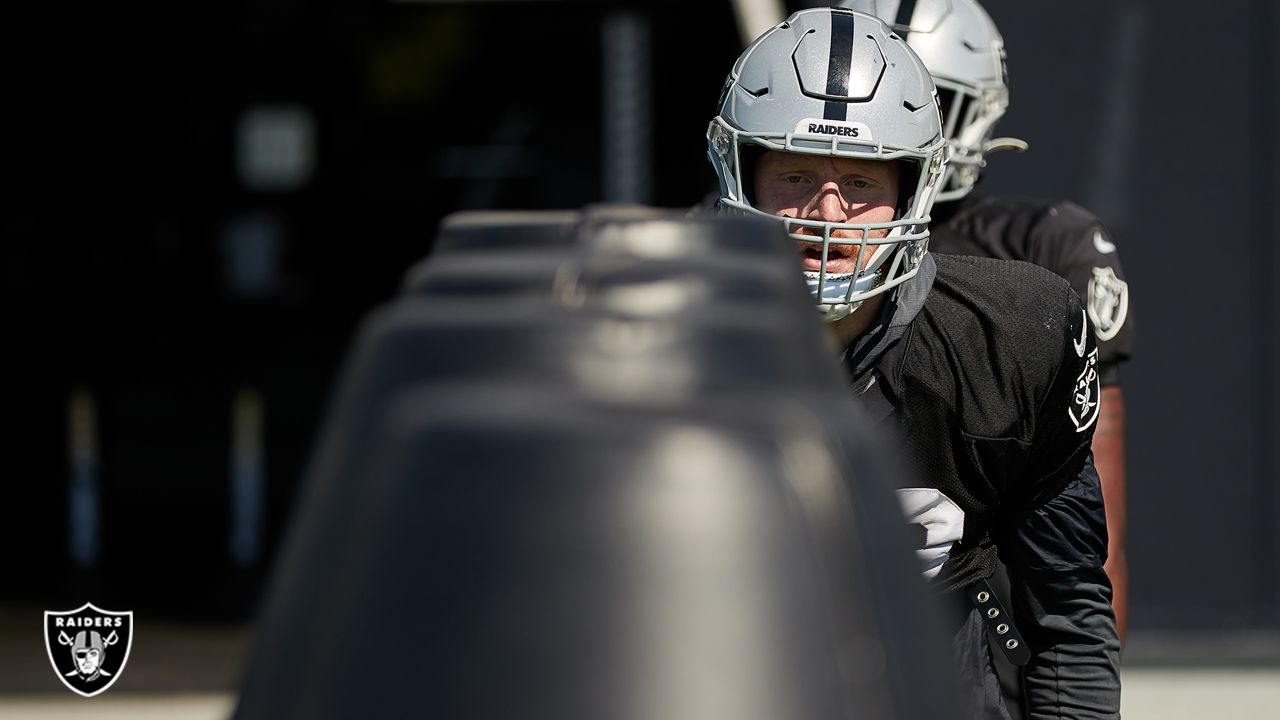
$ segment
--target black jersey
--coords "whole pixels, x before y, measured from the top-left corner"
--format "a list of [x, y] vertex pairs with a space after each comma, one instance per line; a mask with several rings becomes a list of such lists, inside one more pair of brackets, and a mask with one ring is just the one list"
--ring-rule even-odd
[[1127, 285], [1116, 247], [1096, 216], [1075, 204], [1063, 201], [1055, 202], [1019, 198], [987, 197], [971, 194], [959, 201], [935, 205], [929, 250], [936, 253], [1020, 260], [1041, 266], [1066, 279], [1085, 303], [1098, 343], [1102, 383], [1107, 385], [1119, 383], [1117, 364], [1131, 356], [1134, 326]]
[[900, 340], [875, 362], [880, 391], [894, 407], [894, 419], [917, 478], [924, 480], [963, 512], [961, 536], [929, 538], [931, 546], [954, 539], [956, 546], [936, 558], [933, 582], [945, 591], [963, 588], [992, 575], [998, 534], [1015, 529], [1011, 520], [1035, 509], [1061, 492], [1084, 469], [1099, 408], [1098, 350], [1086, 324], [1082, 302], [1062, 279], [1030, 264], [959, 256], [934, 256], [937, 270], [927, 297]]
[[[997, 572], [997, 558], [1009, 570], [1014, 617], [1032, 656], [1022, 676], [1028, 717], [1112, 718], [1119, 707], [1118, 646], [1105, 571], [1107, 538], [1100, 483], [1091, 461], [1090, 445], [1099, 410], [1099, 353], [1081, 300], [1065, 280], [1033, 264], [985, 258], [929, 255], [918, 276], [902, 286], [890, 315], [846, 352], [858, 398], [899, 431], [916, 486], [899, 490], [909, 523], [916, 529], [926, 576], [941, 592], [958, 594]], [[1010, 718], [992, 671], [973, 682], [975, 714], [983, 718]], [[962, 665], [989, 669], [990, 650], [963, 639], [983, 636], [976, 610], [956, 635]]]

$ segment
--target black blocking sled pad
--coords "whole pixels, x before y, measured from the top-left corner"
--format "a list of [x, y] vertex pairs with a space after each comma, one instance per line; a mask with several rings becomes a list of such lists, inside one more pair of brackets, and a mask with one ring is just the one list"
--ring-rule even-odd
[[955, 718], [950, 658], [892, 493], [897, 481], [881, 435], [851, 404], [842, 372], [803, 286], [795, 253], [781, 228], [739, 219], [687, 218], [649, 209], [600, 207], [577, 213], [484, 214], [446, 221], [434, 254], [410, 271], [402, 297], [373, 314], [359, 333], [335, 392], [260, 619], [237, 710], [237, 718], [441, 717], [446, 718]]

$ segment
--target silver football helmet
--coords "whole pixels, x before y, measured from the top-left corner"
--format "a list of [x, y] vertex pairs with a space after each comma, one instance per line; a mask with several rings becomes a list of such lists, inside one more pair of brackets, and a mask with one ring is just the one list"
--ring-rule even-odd
[[[818, 243], [818, 237], [797, 232], [802, 227], [821, 231], [822, 261], [819, 271], [805, 271], [810, 288], [828, 321], [848, 316], [862, 301], [913, 278], [927, 249], [929, 213], [946, 168], [947, 148], [933, 84], [926, 68], [901, 38], [875, 17], [841, 9], [821, 8], [800, 11], [762, 35], [741, 54], [723, 87], [718, 114], [707, 127], [708, 154], [720, 182], [720, 206], [779, 220], [796, 241]], [[901, 162], [902, 191], [894, 221], [875, 224], [834, 223], [808, 219], [776, 217], [757, 209], [752, 203], [754, 159], [767, 150]], [[857, 245], [856, 272], [833, 277], [825, 271], [832, 244]], [[876, 230], [888, 231], [886, 238], [869, 237]], [[832, 237], [836, 230], [847, 230], [850, 237]]]
[[975, 0], [843, 0], [839, 6], [876, 15], [891, 25], [902, 36], [930, 70], [938, 90], [946, 135], [952, 146], [951, 166], [938, 197], [939, 202], [957, 200], [971, 191], [978, 179], [987, 153], [1002, 149], [1027, 150], [1027, 142], [1014, 138], [991, 138], [995, 126], [1008, 107], [1009, 97], [1004, 42], [991, 18]]

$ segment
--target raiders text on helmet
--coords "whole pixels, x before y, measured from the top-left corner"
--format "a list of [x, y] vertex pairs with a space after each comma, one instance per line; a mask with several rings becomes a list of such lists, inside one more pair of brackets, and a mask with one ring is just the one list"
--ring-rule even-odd
[[991, 138], [995, 125], [1008, 108], [1008, 80], [1003, 40], [991, 18], [975, 0], [843, 0], [841, 6], [876, 15], [891, 25], [902, 36], [930, 70], [939, 92], [946, 136], [952, 146], [951, 166], [937, 201], [956, 200], [970, 192], [978, 179], [986, 153], [1001, 149], [1026, 150], [1028, 144], [1015, 138]]
[[[798, 12], [757, 39], [738, 59], [722, 91], [718, 116], [708, 125], [708, 154], [720, 181], [720, 205], [770, 217], [752, 203], [754, 159], [765, 150], [828, 156], [902, 162], [902, 194], [894, 221], [876, 224], [833, 223], [799, 218], [778, 218], [797, 241], [815, 243], [817, 236], [798, 234], [800, 227], [820, 230], [824, 270], [806, 273], [820, 308], [831, 321], [846, 316], [864, 300], [914, 277], [927, 247], [929, 212], [945, 169], [947, 150], [933, 84], [925, 67], [900, 37], [875, 17], [845, 10], [821, 8]], [[839, 277], [826, 275], [826, 261], [832, 244], [857, 245], [856, 273]], [[868, 237], [876, 230], [889, 231], [885, 238]], [[851, 237], [832, 237], [836, 230], [846, 230]]]

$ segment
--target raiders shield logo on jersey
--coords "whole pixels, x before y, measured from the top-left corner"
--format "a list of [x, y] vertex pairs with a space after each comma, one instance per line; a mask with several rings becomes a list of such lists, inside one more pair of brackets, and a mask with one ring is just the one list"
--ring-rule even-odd
[[1097, 371], [1097, 366], [1099, 355], [1096, 347], [1089, 354], [1082, 371], [1077, 378], [1074, 385], [1072, 402], [1068, 410], [1069, 417], [1078, 432], [1082, 432], [1088, 429], [1097, 419], [1100, 409], [1100, 377]]
[[47, 651], [55, 673], [70, 690], [85, 697], [92, 697], [105, 691], [118, 679], [127, 662], [131, 648], [133, 616], [131, 611], [123, 612], [106, 611], [87, 603], [76, 610], [44, 612], [44, 631]]
[[1118, 334], [1126, 319], [1128, 302], [1128, 287], [1126, 282], [1119, 279], [1111, 267], [1094, 267], [1088, 287], [1087, 309], [1098, 341], [1108, 341]]

